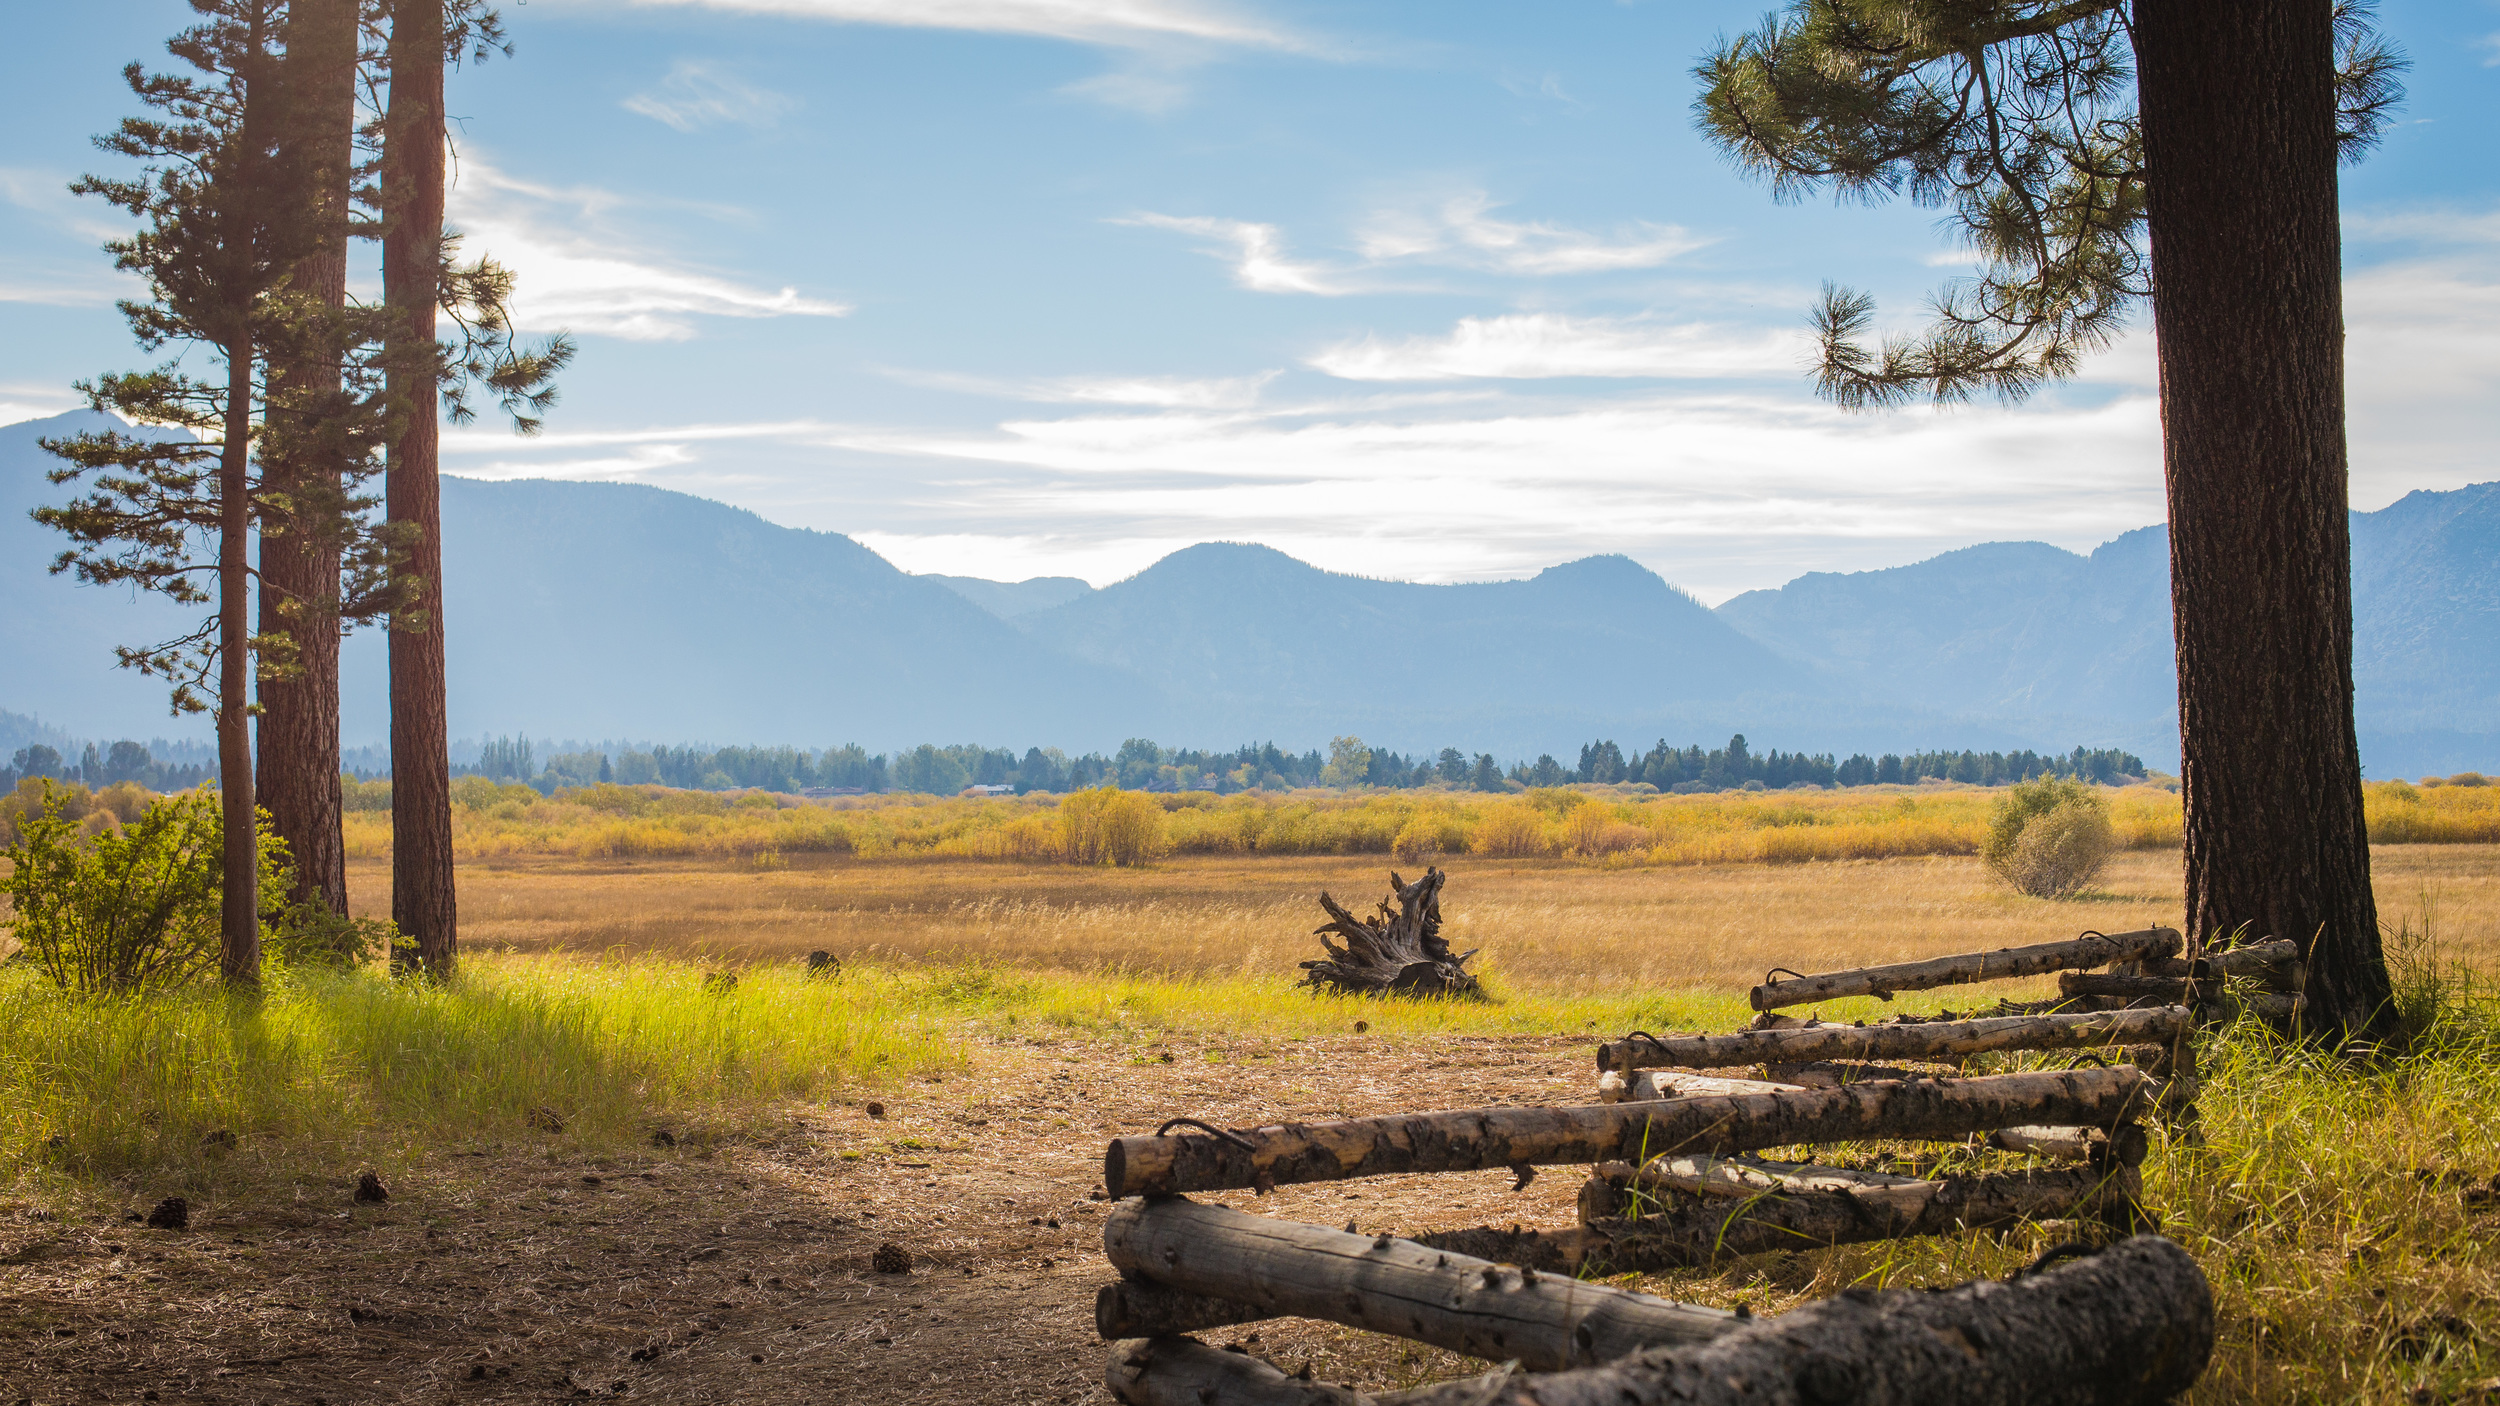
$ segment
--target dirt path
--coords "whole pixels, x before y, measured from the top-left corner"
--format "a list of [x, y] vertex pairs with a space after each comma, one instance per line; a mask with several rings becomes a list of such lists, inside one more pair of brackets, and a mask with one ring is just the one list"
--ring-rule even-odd
[[[986, 1047], [969, 1073], [881, 1095], [881, 1118], [859, 1103], [791, 1107], [773, 1136], [709, 1148], [695, 1139], [594, 1159], [555, 1134], [442, 1153], [380, 1207], [352, 1204], [353, 1167], [286, 1200], [198, 1206], [187, 1232], [153, 1231], [128, 1221], [49, 1222], [0, 1213], [0, 1405], [149, 1401], [315, 1406], [626, 1398], [716, 1403], [1066, 1403], [1104, 1401], [1091, 1299], [1111, 1275], [1100, 1253], [1099, 1159], [1106, 1138], [1190, 1114], [1227, 1126], [1501, 1102], [1580, 1102], [1592, 1082], [1585, 1039], [1448, 1039], [1420, 1049], [1350, 1037], [1323, 1042], [1173, 1044], [1133, 1056], [1088, 1043]], [[1297, 1219], [1383, 1230], [1569, 1221], [1576, 1178], [1551, 1175], [1516, 1193], [1506, 1172], [1281, 1189], [1258, 1206]], [[1322, 1377], [1376, 1387], [1457, 1373], [1461, 1359], [1318, 1324], [1267, 1324], [1257, 1348], [1289, 1366], [1311, 1360]], [[876, 1273], [870, 1256], [889, 1242], [912, 1254], [909, 1274]]]

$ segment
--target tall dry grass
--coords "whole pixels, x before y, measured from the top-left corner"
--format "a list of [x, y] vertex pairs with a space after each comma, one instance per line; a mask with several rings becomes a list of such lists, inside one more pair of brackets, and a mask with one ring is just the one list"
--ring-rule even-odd
[[[524, 786], [465, 778], [455, 787], [454, 842], [462, 859], [549, 856], [589, 859], [757, 859], [768, 865], [796, 854], [872, 859], [929, 858], [1131, 864], [1178, 856], [1394, 855], [1414, 863], [1449, 856], [1569, 859], [1606, 866], [1777, 863], [1975, 853], [1999, 791], [1952, 785], [1663, 797], [1622, 787], [1551, 788], [1504, 796], [1448, 791], [1151, 794], [1109, 791], [1017, 798], [851, 797], [812, 801], [766, 793], [710, 793], [609, 785], [572, 789], [546, 799]], [[2156, 849], [2179, 843], [2178, 797], [2157, 787], [2112, 792], [2112, 820], [2120, 844]], [[368, 809], [347, 815], [349, 854], [369, 858], [389, 853], [388, 812]]]
[[[1393, 856], [1277, 857], [1212, 855], [1122, 869], [921, 859], [865, 864], [803, 857], [775, 870], [734, 862], [514, 859], [462, 865], [459, 896], [465, 942], [535, 951], [701, 954], [729, 961], [764, 960], [824, 948], [851, 960], [994, 963], [1032, 971], [1288, 976], [1315, 955], [1321, 890], [1361, 909], [1384, 893]], [[1609, 868], [1562, 860], [1448, 859], [1443, 903], [1451, 937], [1520, 993], [1743, 988], [1773, 966], [1820, 970], [2068, 938], [2087, 928], [2113, 932], [2179, 921], [2182, 879], [2176, 853], [2140, 850], [2115, 856], [2092, 892], [2069, 901], [2022, 897], [1994, 882], [1975, 857], [1938, 856], [1878, 861]], [[2500, 964], [2500, 848], [2455, 845], [2382, 847], [2373, 853], [2382, 909], [2409, 912], [2426, 888], [2443, 894], [2455, 945], [2468, 958]], [[388, 912], [388, 867], [364, 860], [349, 867], [357, 911]], [[2017, 983], [1988, 995], [2046, 992]], [[1871, 1000], [1832, 1011], [1883, 1010]]]

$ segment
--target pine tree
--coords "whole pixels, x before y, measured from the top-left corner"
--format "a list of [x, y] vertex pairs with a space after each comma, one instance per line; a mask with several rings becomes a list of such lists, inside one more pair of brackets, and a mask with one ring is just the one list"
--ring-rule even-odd
[[[553, 397], [552, 375], [571, 359], [572, 345], [561, 337], [534, 351], [517, 346], [509, 320], [510, 273], [488, 260], [456, 265], [456, 241], [444, 229], [446, 182], [445, 69], [465, 52], [476, 61], [508, 48], [496, 13], [471, 0], [389, 0], [388, 95], [382, 160], [383, 282], [387, 324], [383, 352], [392, 425], [386, 457], [385, 508], [396, 550], [389, 660], [393, 786], [393, 918], [409, 944], [394, 953], [401, 966], [448, 979], [457, 958], [457, 914], [451, 833], [440, 500], [440, 418], [471, 419], [465, 393], [474, 384], [492, 391], [521, 433], [532, 433]], [[462, 336], [456, 347], [439, 340], [440, 319], [448, 312]]]
[[339, 648], [341, 620], [362, 612], [343, 600], [342, 564], [356, 512], [370, 504], [354, 488], [370, 475], [380, 429], [379, 399], [367, 393], [351, 364], [365, 331], [346, 297], [356, 161], [356, 95], [360, 66], [360, 0], [291, 0], [287, 15], [285, 77], [291, 95], [289, 119], [277, 140], [278, 158], [297, 167], [305, 178], [310, 249], [288, 275], [286, 291], [301, 301], [306, 346], [271, 364], [269, 434], [261, 455], [266, 493], [277, 509], [262, 531], [259, 618], [264, 634], [287, 641], [284, 664], [262, 671], [257, 745], [259, 799], [291, 857], [297, 890], [289, 897], [343, 914], [347, 911], [339, 723]]
[[1866, 296], [1829, 288], [1819, 311], [1822, 391], [1846, 407], [1958, 401], [1985, 390], [2012, 399], [2075, 371], [2082, 355], [2108, 343], [2136, 307], [2151, 302], [2160, 374], [2185, 796], [2186, 925], [2199, 942], [2272, 934], [2310, 945], [2311, 1014], [2324, 1029], [2383, 1036], [2393, 1013], [2369, 877], [2353, 711], [2336, 165], [2372, 145], [2397, 100], [2403, 59], [2373, 33], [2358, 0], [1798, 0], [1701, 62], [1704, 131], [1784, 197], [1821, 187], [1863, 199], [1900, 192], [1949, 210], [1983, 264], [1980, 276], [1943, 292], [1926, 335], [1864, 346], [1874, 307]]
[[176, 357], [154, 371], [106, 375], [81, 386], [93, 407], [139, 424], [188, 430], [195, 438], [169, 439], [104, 431], [44, 444], [68, 465], [48, 475], [55, 485], [81, 484], [83, 496], [35, 515], [72, 539], [53, 567], [93, 584], [127, 585], [212, 609], [195, 629], [168, 642], [116, 650], [123, 665], [168, 680], [176, 712], [213, 711], [218, 745], [223, 833], [220, 977], [232, 988], [257, 987], [260, 971], [257, 817], [250, 724], [254, 665], [266, 642], [253, 631], [251, 544], [272, 506], [253, 462], [263, 400], [261, 357], [299, 353], [307, 337], [300, 304], [280, 295], [315, 240], [307, 171], [280, 149], [292, 122], [284, 76], [282, 0], [191, 0], [204, 22], [177, 35], [167, 46], [194, 74], [151, 74], [135, 63], [124, 71], [134, 95], [163, 118], [131, 117], [97, 141], [104, 150], [147, 163], [138, 179], [82, 178], [72, 190], [101, 197], [139, 221], [137, 232], [107, 245], [119, 267], [142, 280], [147, 296], [120, 305], [142, 349], [200, 347], [223, 369], [218, 380], [198, 379]]

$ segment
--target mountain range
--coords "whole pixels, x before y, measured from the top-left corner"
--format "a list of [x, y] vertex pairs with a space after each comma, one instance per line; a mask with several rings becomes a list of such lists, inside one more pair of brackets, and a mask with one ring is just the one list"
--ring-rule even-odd
[[[1329, 573], [1256, 544], [1200, 543], [1099, 591], [1071, 577], [1007, 582], [906, 573], [846, 536], [778, 526], [744, 510], [643, 485], [446, 479], [443, 488], [453, 732], [895, 747], [936, 740], [1108, 750], [1131, 735], [1207, 747], [1271, 739], [1300, 749], [1348, 731], [1393, 749], [1567, 754], [1594, 737], [1715, 743], [1741, 730], [1757, 745], [1832, 751], [2115, 745], [2163, 763], [2176, 757], [2164, 530], [2145, 527], [2081, 555], [2036, 542], [1982, 544], [1890, 571], [1809, 575], [1708, 608], [1626, 557], [1593, 556], [1514, 581], [1432, 586]], [[2366, 761], [2377, 776], [2500, 763], [2500, 484], [2485, 484], [2353, 514], [2358, 705]], [[26, 512], [58, 497], [35, 439], [103, 423], [78, 413], [0, 428], [0, 705], [82, 738], [196, 732], [165, 716], [162, 687], [113, 668], [111, 646], [171, 634], [182, 615], [165, 604], [45, 575], [60, 540]], [[350, 637], [343, 660], [343, 730], [352, 745], [385, 735], [384, 644], [371, 629]]]

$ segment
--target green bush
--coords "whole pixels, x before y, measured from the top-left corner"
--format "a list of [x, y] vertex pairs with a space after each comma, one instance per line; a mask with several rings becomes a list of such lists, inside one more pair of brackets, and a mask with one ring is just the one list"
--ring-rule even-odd
[[1996, 805], [1980, 855], [1988, 869], [2021, 893], [2039, 897], [2066, 897], [2075, 894], [2096, 878], [2116, 844], [2106, 804], [2089, 782], [2044, 777], [2014, 785]]
[[18, 839], [7, 851], [12, 873], [1, 884], [14, 907], [11, 930], [35, 966], [60, 987], [82, 993], [127, 993], [181, 986], [212, 966], [217, 955], [222, 887], [219, 860], [221, 829], [215, 795], [202, 791], [169, 798], [147, 809], [127, 825], [87, 835], [73, 814], [74, 798], [47, 789], [38, 811], [21, 819]]
[[[64, 990], [85, 994], [156, 992], [182, 986], [213, 969], [219, 952], [223, 890], [221, 801], [206, 788], [159, 799], [118, 824], [95, 825], [103, 809], [80, 815], [82, 799], [47, 787], [38, 810], [22, 818], [18, 840], [4, 851], [12, 870], [0, 884], [14, 911], [9, 923], [24, 958]], [[354, 967], [386, 951], [394, 933], [391, 924], [336, 915], [315, 904], [289, 904], [293, 875], [284, 843], [269, 830], [265, 813], [257, 836], [263, 953], [278, 966]]]

